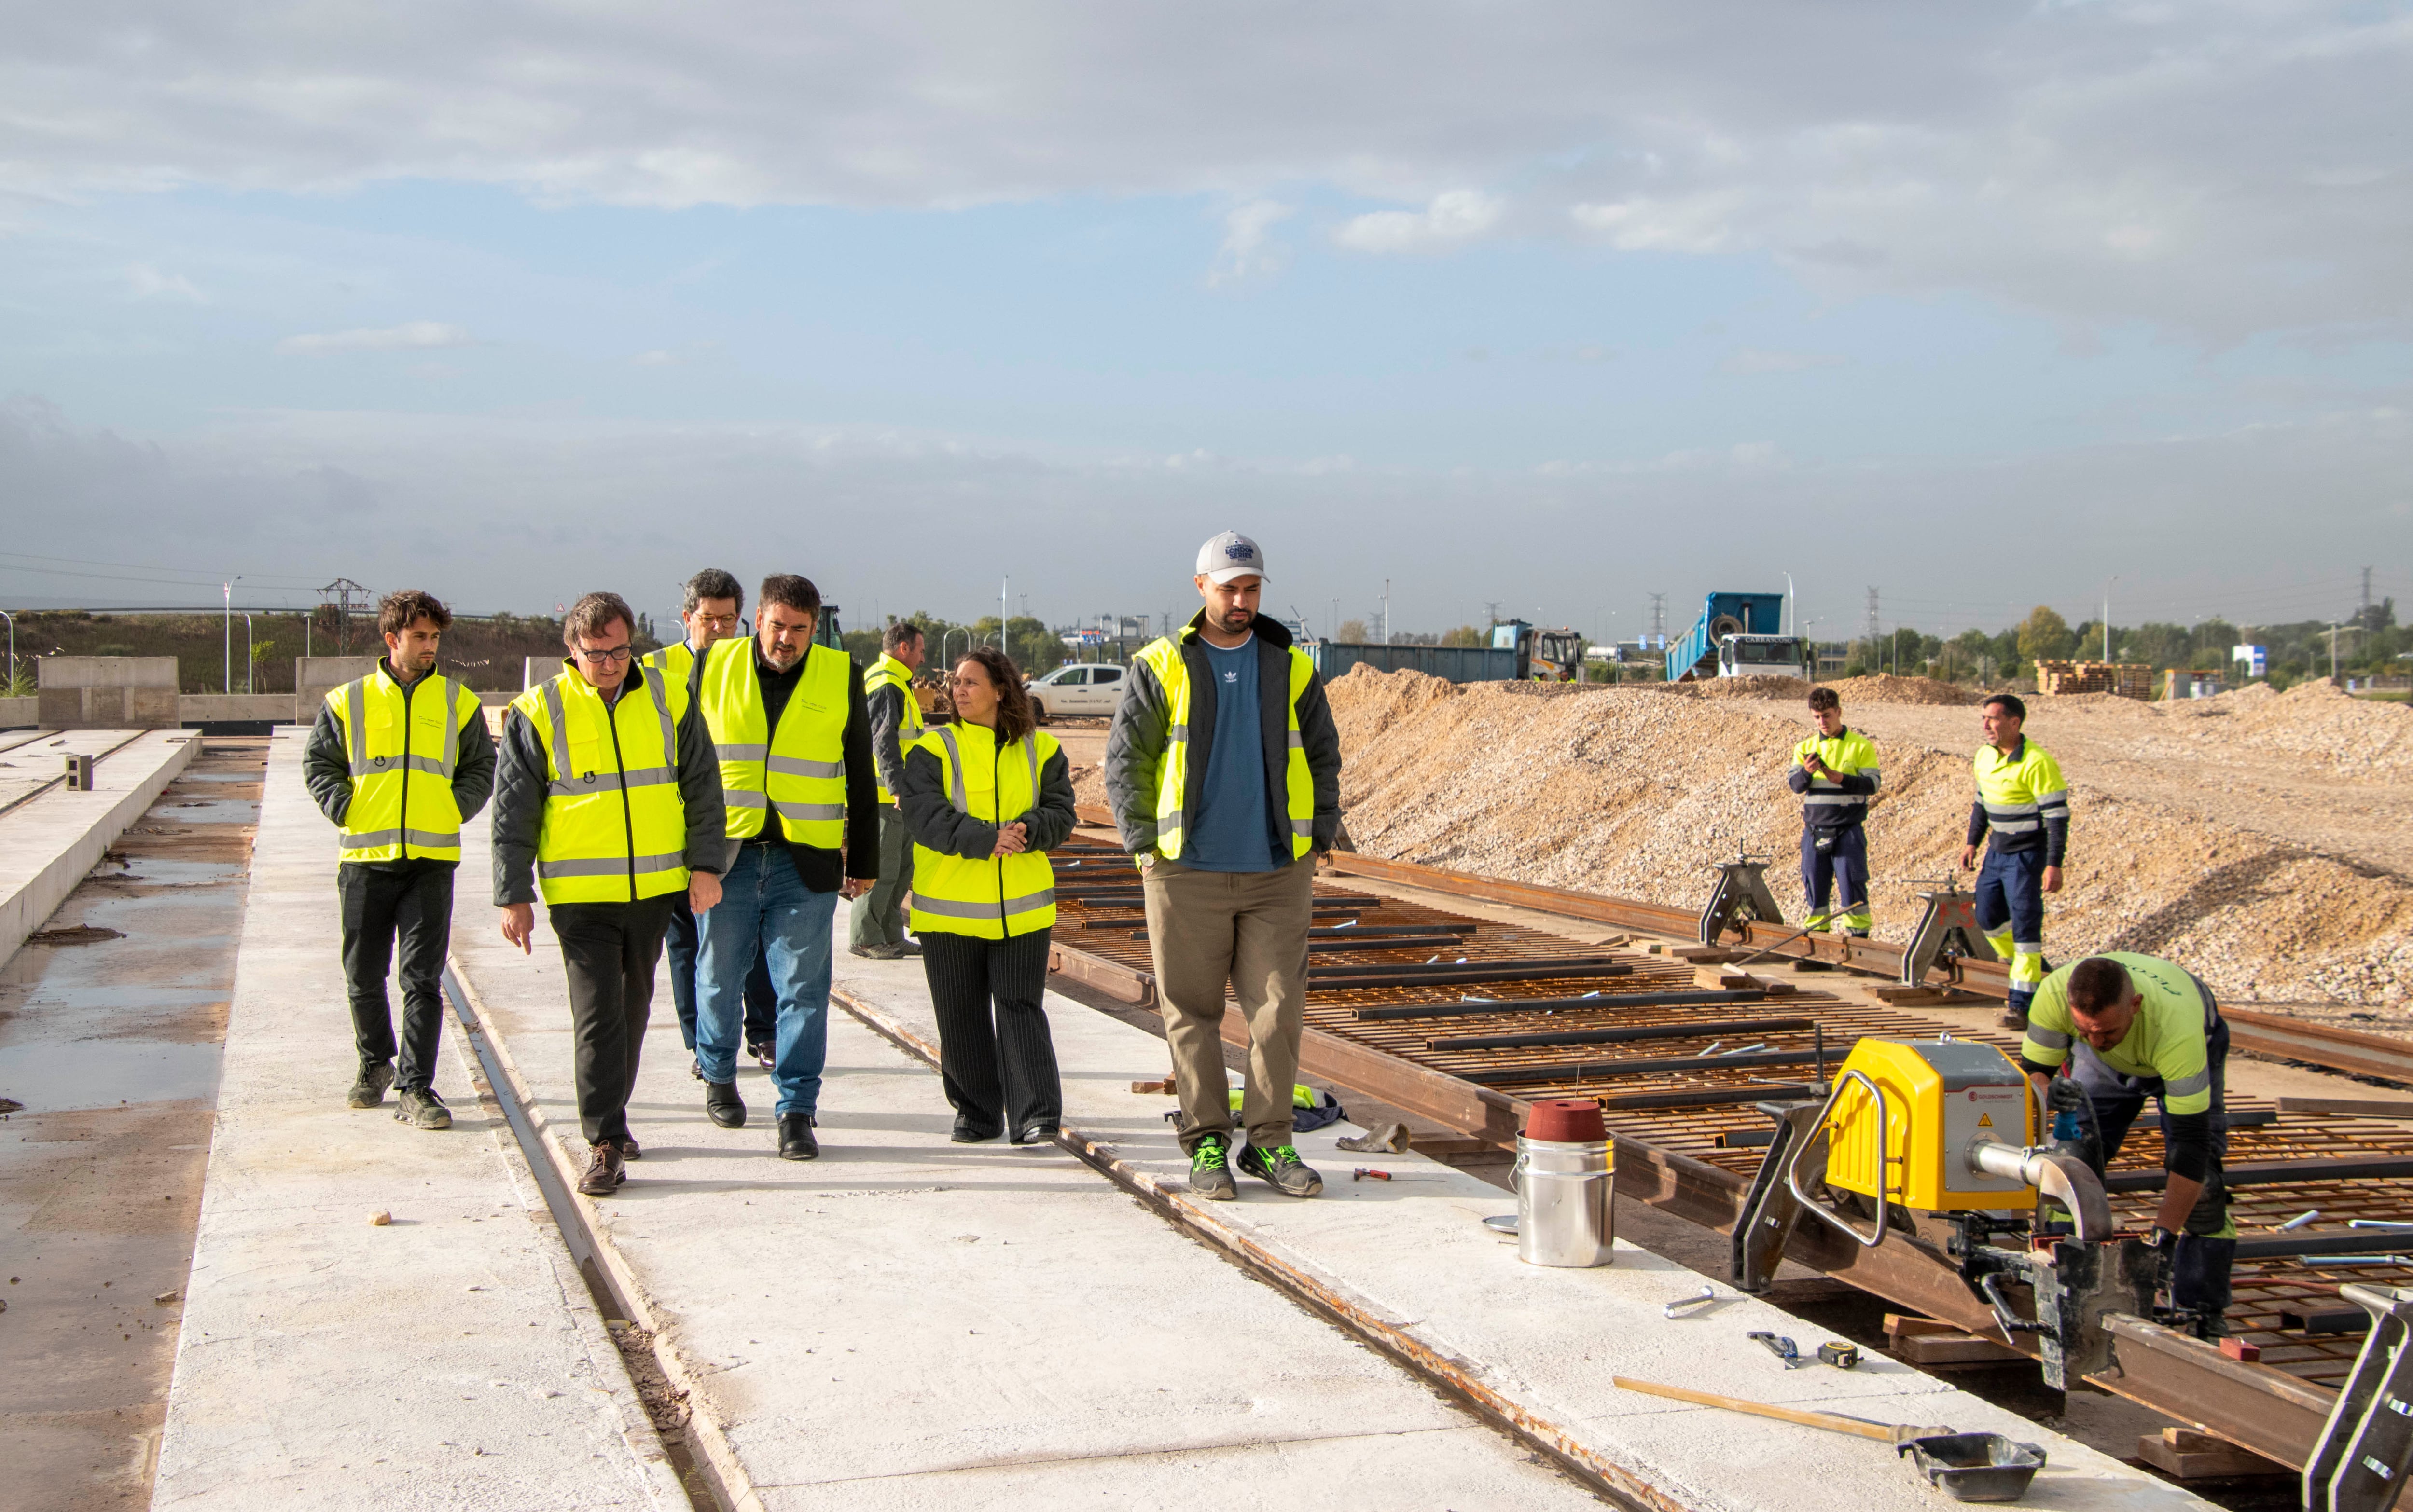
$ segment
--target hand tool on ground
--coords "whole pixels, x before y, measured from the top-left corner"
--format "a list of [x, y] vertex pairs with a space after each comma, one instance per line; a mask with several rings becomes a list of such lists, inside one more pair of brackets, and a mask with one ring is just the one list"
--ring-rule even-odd
[[1663, 1309], [1663, 1317], [1675, 1320], [1680, 1312], [1716, 1300], [1716, 1295], [1713, 1287], [1704, 1284], [1695, 1294], [1665, 1303]]
[[1799, 1355], [1797, 1344], [1790, 1337], [1779, 1336], [1768, 1330], [1751, 1330], [1746, 1337], [1763, 1344], [1783, 1362], [1787, 1370], [1799, 1369], [1813, 1362]]
[[1918, 1439], [1951, 1434], [1956, 1431], [1947, 1427], [1886, 1424], [1848, 1416], [1780, 1406], [1691, 1388], [1612, 1375], [1612, 1383], [1621, 1388], [1793, 1423], [1801, 1426], [1849, 1434], [1898, 1446]]
[[1353, 1169], [1353, 1181], [1364, 1179], [1371, 1179], [1387, 1182], [1393, 1179], [1391, 1173], [1385, 1170], [1362, 1167]]
[[1826, 1342], [1818, 1346], [1816, 1357], [1819, 1362], [1835, 1368], [1848, 1370], [1856, 1367], [1860, 1358], [1858, 1348], [1848, 1343], [1837, 1342]]

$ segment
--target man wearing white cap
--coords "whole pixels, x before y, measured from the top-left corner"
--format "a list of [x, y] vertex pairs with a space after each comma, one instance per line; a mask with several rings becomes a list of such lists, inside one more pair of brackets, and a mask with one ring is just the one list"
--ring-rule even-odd
[[1250, 1026], [1251, 1050], [1242, 1113], [1248, 1142], [1236, 1163], [1289, 1196], [1314, 1197], [1324, 1183], [1292, 1146], [1292, 1107], [1304, 1017], [1314, 859], [1330, 850], [1339, 829], [1340, 743], [1319, 675], [1280, 623], [1257, 613], [1265, 575], [1264, 556], [1252, 539], [1226, 531], [1200, 549], [1195, 581], [1206, 606], [1177, 635], [1152, 642], [1135, 658], [1110, 733], [1104, 774], [1122, 840], [1141, 870], [1150, 947], [1181, 1105], [1180, 1139], [1192, 1163], [1192, 1190], [1210, 1199], [1235, 1198], [1233, 1123], [1220, 1035], [1227, 984]]

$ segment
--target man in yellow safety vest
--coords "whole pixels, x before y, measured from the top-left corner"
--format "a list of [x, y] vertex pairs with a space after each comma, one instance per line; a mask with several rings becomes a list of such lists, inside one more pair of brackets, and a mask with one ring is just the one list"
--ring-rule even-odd
[[521, 695], [506, 715], [494, 807], [493, 880], [504, 936], [529, 951], [540, 891], [563, 955], [570, 1002], [576, 1101], [590, 1159], [577, 1189], [591, 1196], [610, 1196], [625, 1179], [625, 1161], [640, 1152], [628, 1124], [627, 1107], [639, 1066], [656, 973], [671, 916], [681, 907], [704, 915], [719, 902], [725, 821], [718, 765], [688, 689], [633, 663], [634, 613], [618, 595], [585, 595], [567, 613], [563, 637], [571, 654], [563, 673]]
[[903, 900], [912, 876], [913, 846], [898, 804], [903, 786], [903, 750], [920, 738], [924, 727], [921, 703], [911, 684], [925, 657], [922, 627], [910, 621], [894, 621], [882, 632], [883, 653], [864, 677], [878, 785], [880, 840], [879, 878], [869, 893], [851, 907], [850, 953], [870, 959], [894, 960], [920, 952], [906, 937]]
[[[441, 636], [452, 618], [444, 605], [427, 593], [405, 589], [380, 602], [378, 624], [387, 652], [368, 675], [330, 691], [317, 716], [303, 756], [305, 782], [323, 812], [342, 829], [337, 883], [345, 974], [361, 1068], [347, 1098], [350, 1108], [378, 1107], [388, 1087], [399, 1085], [397, 1120], [419, 1129], [449, 1129], [452, 1117], [433, 1085], [443, 1012], [439, 983], [447, 955], [461, 825], [483, 806], [495, 782], [494, 746], [478, 695], [435, 670]], [[398, 942], [404, 1014], [399, 1060], [385, 981]]]
[[1998, 693], [1986, 699], [1981, 722], [1987, 740], [1972, 759], [1977, 795], [1970, 814], [1961, 868], [1973, 865], [1981, 841], [1987, 847], [1976, 889], [1975, 914], [1995, 953], [2009, 962], [2006, 1027], [2024, 1028], [2029, 1005], [2048, 971], [2043, 952], [2044, 896], [2061, 890], [2071, 814], [2066, 782], [2054, 757], [2023, 735], [2024, 703], [2013, 694]]
[[773, 1080], [777, 1089], [777, 1152], [783, 1159], [814, 1159], [820, 1152], [813, 1124], [825, 1058], [835, 909], [839, 894], [858, 899], [879, 875], [879, 809], [863, 676], [842, 650], [814, 642], [822, 603], [810, 580], [784, 573], [764, 579], [759, 593], [755, 637], [719, 642], [705, 654], [699, 682], [701, 707], [720, 760], [726, 820], [724, 904], [702, 925], [696, 1056], [706, 1084], [706, 1114], [722, 1128], [742, 1127], [747, 1108], [735, 1087], [735, 1055], [743, 983], [759, 951], [767, 954], [777, 1006]]
[[1122, 840], [1139, 868], [1153, 964], [1181, 1105], [1180, 1139], [1192, 1161], [1192, 1190], [1213, 1201], [1234, 1198], [1233, 1122], [1220, 1034], [1228, 989], [1236, 999], [1251, 1032], [1250, 1066], [1242, 1109], [1248, 1141], [1236, 1163], [1288, 1196], [1317, 1196], [1323, 1182], [1293, 1146], [1293, 1095], [1303, 1029], [1314, 859], [1331, 849], [1340, 829], [1340, 741], [1320, 678], [1281, 623], [1258, 613], [1266, 565], [1256, 542], [1228, 531], [1201, 547], [1194, 581], [1206, 608], [1175, 636], [1152, 642], [1134, 658], [1110, 731], [1103, 773]]

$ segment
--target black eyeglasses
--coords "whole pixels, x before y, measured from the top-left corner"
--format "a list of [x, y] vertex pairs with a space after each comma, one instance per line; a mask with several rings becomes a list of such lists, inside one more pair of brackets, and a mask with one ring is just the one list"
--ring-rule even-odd
[[624, 646], [600, 650], [578, 648], [575, 653], [578, 657], [595, 665], [616, 665], [628, 662], [633, 655], [632, 648]]

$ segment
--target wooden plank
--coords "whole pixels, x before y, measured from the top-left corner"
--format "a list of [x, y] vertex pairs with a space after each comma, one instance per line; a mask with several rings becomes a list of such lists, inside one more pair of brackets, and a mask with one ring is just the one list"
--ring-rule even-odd
[[1920, 1365], [1937, 1365], [1984, 1363], [2031, 1363], [2028, 1356], [1996, 1343], [1963, 1333], [1932, 1333], [1910, 1336], [1900, 1340], [1896, 1351], [1904, 1361]]
[[2292, 1475], [2296, 1472], [2284, 1465], [2208, 1434], [2173, 1427], [2139, 1438], [2137, 1458], [2172, 1476], [2183, 1480], [2235, 1477], [2248, 1475]]

